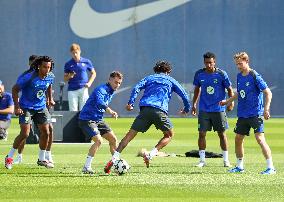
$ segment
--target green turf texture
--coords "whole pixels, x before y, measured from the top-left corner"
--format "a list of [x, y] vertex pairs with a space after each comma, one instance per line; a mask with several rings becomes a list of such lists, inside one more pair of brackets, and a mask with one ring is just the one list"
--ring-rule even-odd
[[[135, 157], [140, 148], [152, 149], [163, 134], [153, 127], [145, 134], [139, 133], [123, 152], [121, 156], [132, 166], [129, 173], [120, 177], [112, 173], [109, 177], [103, 173], [103, 167], [110, 158], [108, 145], [105, 141], [94, 160], [92, 166], [96, 172], [93, 176], [80, 174], [90, 144], [54, 144], [52, 149], [55, 165], [55, 169], [47, 169], [36, 165], [38, 153], [38, 145], [27, 145], [24, 152], [24, 160], [23, 164], [13, 166], [13, 170], [7, 170], [4, 166], [4, 159], [10, 148], [15, 137], [19, 131], [19, 126], [14, 118], [9, 134], [8, 141], [0, 141], [0, 158], [3, 162], [0, 168], [0, 201], [133, 201], [257, 201], [284, 201], [284, 119], [271, 119], [265, 122], [265, 132], [267, 141], [272, 150], [274, 163], [277, 170], [277, 175], [265, 176], [258, 174], [267, 167], [260, 149], [253, 135], [245, 138], [245, 174], [233, 174], [227, 173], [227, 168], [223, 167], [222, 159], [207, 159], [207, 167], [201, 168], [194, 167], [198, 163], [198, 158], [178, 157], [157, 157], [150, 163], [150, 168], [146, 168], [141, 157]], [[189, 118], [172, 118], [175, 132], [175, 136], [169, 145], [161, 151], [183, 155], [186, 152], [197, 148], [197, 119]], [[119, 141], [126, 134], [134, 118], [121, 118], [117, 120], [111, 119], [105, 119], [117, 135]], [[234, 142], [233, 128], [237, 119], [229, 119], [230, 128], [227, 132], [229, 141], [229, 155], [231, 163], [235, 165]], [[210, 131], [207, 135], [207, 150], [220, 153], [218, 136]]]

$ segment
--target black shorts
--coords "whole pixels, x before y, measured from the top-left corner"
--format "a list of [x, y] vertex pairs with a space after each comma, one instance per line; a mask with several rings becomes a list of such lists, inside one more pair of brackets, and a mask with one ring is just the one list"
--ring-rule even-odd
[[32, 120], [35, 124], [47, 124], [51, 123], [51, 117], [49, 112], [47, 108], [41, 110], [23, 109], [23, 115], [20, 115], [19, 118], [19, 124], [32, 124]]
[[201, 131], [211, 131], [213, 126], [213, 130], [215, 131], [222, 132], [228, 129], [228, 125], [227, 116], [225, 112], [199, 112], [198, 119], [198, 130]]
[[159, 109], [152, 107], [141, 107], [140, 113], [139, 114], [134, 121], [131, 127], [131, 129], [132, 129], [139, 132], [146, 132], [150, 127], [153, 123], [155, 125], [156, 129], [158, 129], [162, 131], [169, 131], [173, 126], [166, 113]]
[[99, 134], [99, 135], [103, 136], [103, 135], [112, 131], [112, 130], [103, 120], [97, 121], [95, 121], [79, 120], [79, 126], [84, 134], [85, 136], [86, 141], [90, 141], [92, 138], [93, 137]]
[[245, 135], [249, 136], [250, 130], [252, 128], [254, 129], [254, 133], [263, 133], [264, 131], [264, 121], [262, 116], [254, 116], [256, 117], [244, 118], [238, 118], [234, 132], [241, 135]]

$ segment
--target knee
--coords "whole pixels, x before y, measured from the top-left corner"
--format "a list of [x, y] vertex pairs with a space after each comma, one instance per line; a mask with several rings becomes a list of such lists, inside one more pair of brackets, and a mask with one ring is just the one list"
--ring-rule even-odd
[[164, 132], [164, 138], [166, 138], [173, 139], [171, 138], [175, 135], [174, 134], [172, 130], [168, 130], [170, 131]]

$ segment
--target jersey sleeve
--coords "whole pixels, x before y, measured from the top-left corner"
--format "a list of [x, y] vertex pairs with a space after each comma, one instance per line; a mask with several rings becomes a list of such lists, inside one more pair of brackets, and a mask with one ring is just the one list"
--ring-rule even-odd
[[260, 74], [256, 74], [256, 79], [255, 77], [257, 87], [262, 91], [266, 89], [268, 86], [267, 84], [263, 79]]
[[88, 59], [87, 62], [87, 67], [88, 71], [92, 71], [94, 68], [94, 67], [91, 61]]
[[145, 88], [147, 81], [147, 77], [145, 77], [145, 78], [140, 81], [140, 82], [136, 84], [131, 93], [130, 98], [128, 102], [128, 104], [133, 106], [134, 103], [140, 91]]
[[179, 95], [182, 99], [184, 106], [184, 111], [188, 113], [190, 110], [191, 105], [190, 104], [189, 97], [185, 90], [177, 81], [173, 79], [172, 81], [173, 85], [173, 91]]
[[201, 86], [199, 80], [199, 75], [200, 71], [197, 71], [194, 76], [193, 85], [200, 87]]
[[20, 89], [24, 88], [27, 84], [28, 86], [28, 84], [32, 78], [33, 73], [30, 73], [26, 74], [22, 76], [19, 77], [16, 83]]
[[229, 88], [232, 84], [226, 72], [224, 71], [223, 70], [223, 75], [224, 79], [223, 80], [223, 84], [225, 88]]

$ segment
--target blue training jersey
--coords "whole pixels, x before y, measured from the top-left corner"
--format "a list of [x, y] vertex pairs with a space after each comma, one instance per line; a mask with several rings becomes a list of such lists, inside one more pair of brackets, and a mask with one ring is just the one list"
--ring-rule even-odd
[[[14, 104], [11, 93], [5, 92], [4, 92], [0, 98], [0, 110], [2, 110], [14, 105]], [[12, 114], [0, 114], [0, 120], [10, 120]]]
[[72, 91], [77, 90], [83, 88], [88, 81], [88, 75], [87, 70], [91, 72], [94, 68], [92, 62], [88, 59], [81, 57], [79, 62], [76, 62], [73, 58], [66, 63], [64, 67], [64, 73], [70, 73], [74, 71], [76, 73], [75, 76], [68, 81], [68, 91]]
[[226, 99], [226, 93], [225, 89], [230, 87], [231, 86], [231, 82], [226, 72], [222, 70], [217, 68], [215, 72], [211, 73], [207, 73], [204, 68], [199, 70], [195, 73], [193, 84], [197, 87], [201, 87], [201, 92], [199, 100], [199, 111], [208, 112], [221, 112], [225, 111], [226, 106], [220, 106], [219, 103], [222, 100]]
[[98, 121], [103, 119], [103, 115], [106, 109], [111, 101], [112, 97], [113, 97], [114, 91], [109, 84], [104, 84], [95, 88], [91, 95], [82, 109], [79, 115], [79, 119], [82, 120], [87, 120]]
[[148, 76], [143, 79], [137, 84], [136, 85], [132, 91], [128, 104], [133, 105], [137, 97], [139, 92], [143, 89], [144, 89], [144, 93], [141, 99], [140, 100], [139, 106], [141, 107], [146, 106], [157, 108], [165, 112], [166, 113], [168, 113], [168, 105], [173, 92], [177, 93], [182, 99], [184, 104], [184, 110], [185, 112], [189, 112], [190, 108], [189, 98], [187, 94], [181, 85], [174, 79], [166, 74], [161, 73], [159, 74], [155, 74]]
[[55, 75], [51, 72], [44, 78], [42, 79], [39, 77], [37, 72], [34, 71], [23, 75], [19, 77], [16, 83], [22, 92], [19, 102], [20, 107], [24, 109], [42, 110], [42, 109], [46, 108], [46, 91], [49, 86], [53, 84]]
[[266, 83], [261, 76], [257, 72], [253, 70], [251, 71], [254, 71], [254, 75], [251, 73], [247, 74], [249, 75], [243, 76], [240, 72], [237, 76], [237, 83], [238, 101], [238, 105], [237, 110], [238, 108], [237, 116], [241, 118], [247, 118], [256, 116], [263, 115], [264, 108], [263, 97], [263, 93], [262, 91], [266, 89], [268, 87]]

